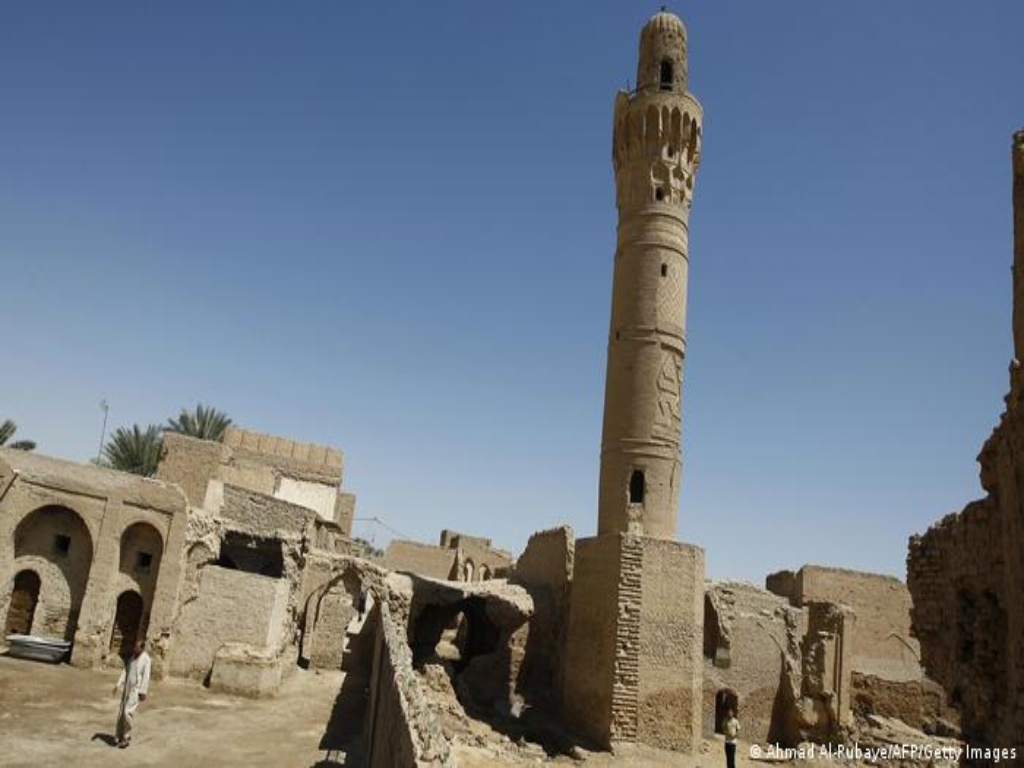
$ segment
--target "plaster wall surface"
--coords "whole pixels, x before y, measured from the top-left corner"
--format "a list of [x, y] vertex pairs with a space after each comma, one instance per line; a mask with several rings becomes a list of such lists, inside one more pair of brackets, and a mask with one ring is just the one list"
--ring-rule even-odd
[[333, 520], [338, 493], [336, 488], [329, 486], [282, 476], [274, 496], [280, 499], [314, 511], [324, 519]]
[[210, 480], [218, 476], [219, 467], [225, 460], [225, 449], [221, 443], [198, 439], [175, 433], [164, 433], [161, 454], [156, 475], [157, 479], [177, 484], [185, 494], [191, 506], [201, 506], [205, 498], [207, 486]]
[[204, 675], [212, 669], [217, 651], [227, 643], [241, 643], [255, 648], [276, 650], [280, 642], [289, 592], [288, 581], [207, 564], [200, 570], [198, 593], [195, 599], [183, 606], [176, 626], [171, 661], [171, 672], [183, 675]]
[[332, 519], [337, 523], [342, 534], [347, 537], [351, 537], [351, 534], [355, 511], [356, 498], [354, 494], [343, 492], [339, 492], [336, 497], [335, 506]]
[[405, 572], [436, 579], [449, 579], [455, 577], [454, 570], [456, 555], [455, 550], [406, 540], [393, 539], [389, 544], [385, 553], [384, 566], [390, 570]]

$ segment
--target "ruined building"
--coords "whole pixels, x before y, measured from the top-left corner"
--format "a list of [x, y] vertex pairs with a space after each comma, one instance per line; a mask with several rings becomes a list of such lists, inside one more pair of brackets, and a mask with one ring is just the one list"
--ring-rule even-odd
[[911, 600], [906, 586], [895, 577], [806, 564], [797, 571], [782, 571], [766, 577], [767, 590], [736, 582], [711, 583], [706, 593], [704, 619], [704, 734], [720, 731], [724, 709], [739, 705], [746, 739], [792, 746], [804, 741], [839, 743], [845, 741], [872, 716], [895, 718], [917, 731], [945, 735], [956, 731], [957, 714], [946, 706], [941, 688], [923, 674], [917, 642], [910, 633]]
[[[154, 480], [0, 448], [0, 612], [7, 632], [57, 636], [72, 642], [71, 664], [90, 667], [112, 660], [138, 635], [148, 636], [156, 674], [194, 677], [219, 691], [269, 697], [296, 667], [347, 671], [321, 745], [330, 752], [360, 741], [370, 766], [418, 765], [489, 764], [536, 762], [590, 748], [631, 742], [693, 754], [720, 730], [727, 710], [738, 708], [745, 738], [753, 743], [870, 743], [872, 727], [899, 722], [898, 743], [957, 735], [958, 717], [947, 699], [963, 708], [965, 735], [976, 741], [1008, 743], [1024, 731], [1024, 542], [1022, 373], [1014, 362], [1006, 414], [980, 455], [986, 497], [910, 542], [909, 589], [895, 578], [812, 565], [768, 576], [765, 589], [739, 582], [704, 582], [704, 551], [676, 540], [681, 466], [681, 400], [686, 341], [689, 215], [701, 144], [702, 107], [687, 90], [687, 34], [678, 17], [661, 11], [641, 30], [636, 90], [615, 96], [612, 154], [619, 216], [609, 331], [597, 535], [577, 540], [568, 526], [535, 533], [517, 560], [484, 538], [444, 529], [437, 545], [392, 540], [381, 568], [357, 556], [350, 537], [356, 498], [342, 489], [344, 456], [334, 449], [233, 428], [221, 443], [167, 434]], [[1024, 350], [1024, 133], [1014, 143], [1016, 240], [1014, 336], [1018, 361]]]
[[182, 571], [181, 555], [187, 533], [187, 499], [175, 486], [94, 466], [77, 464], [21, 451], [0, 449], [0, 615], [4, 620], [4, 635], [31, 633], [72, 642], [71, 662], [78, 666], [95, 666], [111, 653], [119, 654], [138, 632], [159, 635], [170, 632], [177, 604], [177, 587]]
[[1005, 411], [979, 454], [981, 484], [987, 495], [935, 524], [925, 534], [911, 537], [908, 558], [908, 585], [914, 598], [913, 629], [920, 642], [925, 669], [941, 683], [961, 709], [964, 737], [973, 744], [1008, 746], [1019, 745], [1024, 737], [1024, 411], [1021, 363], [1024, 358], [1024, 130], [1015, 133], [1012, 146], [1014, 233], [1013, 284], [1013, 328], [1014, 358], [1010, 367], [1010, 387]]
[[638, 742], [683, 751], [693, 751], [700, 744], [701, 640], [704, 562], [702, 549], [675, 541], [681, 465], [680, 452], [682, 376], [685, 347], [686, 296], [688, 273], [688, 226], [694, 180], [700, 158], [702, 109], [688, 90], [687, 33], [679, 17], [663, 11], [651, 18], [641, 31], [636, 91], [616, 95], [613, 118], [613, 161], [619, 219], [614, 268], [599, 489], [598, 536], [577, 541], [564, 672], [563, 708], [569, 722], [604, 747], [616, 742]]
[[351, 573], [349, 530], [355, 497], [340, 490], [342, 456], [332, 449], [230, 428], [223, 443], [166, 434], [156, 479], [148, 479], [92, 465], [83, 465], [29, 453], [0, 449], [0, 585], [0, 610], [6, 634], [33, 634], [69, 640], [72, 665], [94, 666], [118, 659], [137, 636], [148, 637], [155, 673], [195, 676], [225, 690], [256, 695], [274, 693], [282, 676], [298, 662], [312, 666], [338, 665], [363, 585]]

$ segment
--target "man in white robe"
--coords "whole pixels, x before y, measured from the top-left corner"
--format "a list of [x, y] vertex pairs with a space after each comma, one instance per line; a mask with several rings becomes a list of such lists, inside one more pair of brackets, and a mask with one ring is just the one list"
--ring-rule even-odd
[[126, 661], [126, 665], [114, 689], [115, 696], [119, 688], [122, 690], [116, 730], [117, 744], [118, 748], [127, 748], [130, 743], [134, 722], [140, 703], [147, 697], [151, 671], [151, 659], [145, 648], [145, 641], [136, 641], [132, 653]]

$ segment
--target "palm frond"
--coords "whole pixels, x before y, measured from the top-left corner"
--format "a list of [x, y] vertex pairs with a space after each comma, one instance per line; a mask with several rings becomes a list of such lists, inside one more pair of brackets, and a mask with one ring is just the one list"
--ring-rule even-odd
[[166, 427], [167, 431], [174, 432], [201, 439], [221, 442], [227, 429], [233, 421], [224, 413], [214, 408], [198, 404], [192, 412], [182, 409], [177, 417], [169, 419]]
[[119, 427], [104, 447], [103, 451], [105, 462], [111, 468], [130, 473], [150, 477], [154, 475], [159, 463], [162, 446], [162, 436], [160, 428], [156, 425], [149, 425], [143, 430], [137, 423], [130, 428]]
[[17, 424], [12, 420], [8, 419], [0, 423], [0, 446], [5, 446], [15, 450], [31, 451], [35, 449], [36, 443], [30, 440], [26, 440], [16, 441], [8, 445], [8, 441], [14, 436], [17, 430]]

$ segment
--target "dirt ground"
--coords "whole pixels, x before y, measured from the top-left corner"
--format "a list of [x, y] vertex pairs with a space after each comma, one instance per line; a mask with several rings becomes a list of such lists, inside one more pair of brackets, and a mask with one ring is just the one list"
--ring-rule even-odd
[[[148, 700], [142, 704], [132, 745], [123, 751], [112, 746], [118, 702], [111, 692], [119, 671], [85, 670], [0, 656], [0, 766], [256, 766], [311, 767], [361, 764], [358, 747], [328, 751], [320, 745], [336, 745], [338, 732], [358, 733], [362, 727], [360, 713], [335, 708], [345, 675], [341, 672], [316, 673], [298, 670], [284, 683], [278, 699], [252, 700], [211, 693], [197, 682], [169, 679], [152, 683]], [[329, 724], [335, 738], [327, 734]]]
[[[87, 670], [22, 660], [0, 655], [0, 766], [259, 766], [315, 768], [363, 765], [361, 742], [364, 685], [340, 672], [311, 672], [298, 669], [285, 681], [277, 699], [255, 700], [212, 693], [197, 682], [170, 678], [152, 683], [148, 700], [143, 703], [131, 747], [121, 751], [112, 745], [118, 700], [111, 692], [119, 670]], [[483, 746], [456, 739], [453, 748], [457, 765], [467, 768], [547, 764], [652, 768], [708, 768], [725, 764], [721, 741], [706, 741], [702, 753], [692, 757], [644, 747], [623, 747], [615, 754], [580, 751], [573, 756], [547, 757], [539, 747], [521, 744], [514, 749], [484, 724], [477, 724], [472, 736], [486, 735]], [[739, 745], [738, 766], [766, 766], [748, 758], [749, 746]]]

